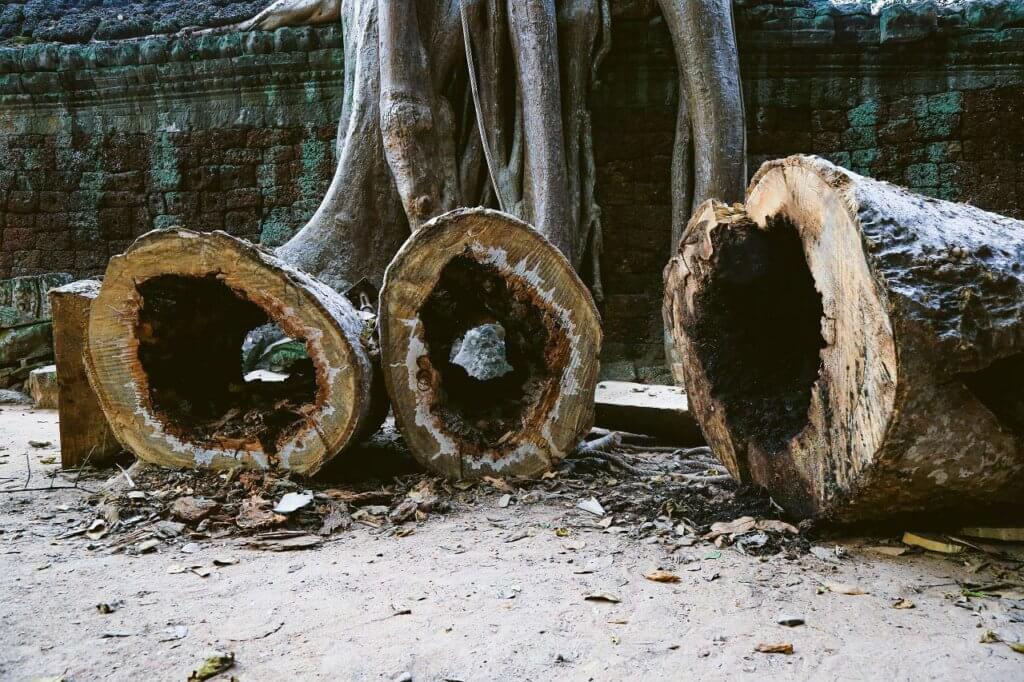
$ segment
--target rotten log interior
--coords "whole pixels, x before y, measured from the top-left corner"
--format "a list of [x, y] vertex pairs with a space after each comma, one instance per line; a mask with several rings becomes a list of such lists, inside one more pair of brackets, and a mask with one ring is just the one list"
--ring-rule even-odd
[[775, 451], [806, 427], [813, 383], [817, 380], [821, 364], [820, 350], [826, 345], [821, 335], [822, 303], [804, 257], [797, 230], [783, 217], [771, 220], [764, 231], [752, 223], [733, 224], [732, 229], [716, 231], [712, 236], [715, 261], [711, 282], [700, 290], [694, 301], [693, 324], [689, 328], [693, 353], [704, 369], [715, 399], [729, 406], [727, 420], [736, 437], [753, 441], [767, 451]]
[[744, 208], [708, 201], [695, 212], [665, 273], [665, 322], [680, 353], [676, 370], [688, 392], [691, 408], [712, 448], [735, 477], [768, 487], [775, 499], [796, 514], [851, 522], [903, 516], [936, 523], [948, 512], [976, 517], [1024, 507], [1024, 248], [1024, 223], [969, 206], [922, 197], [896, 186], [855, 175], [818, 158], [798, 156], [765, 164], [752, 181]]
[[297, 363], [283, 380], [266, 381], [243, 373], [242, 345], [248, 333], [270, 321], [268, 313], [236, 290], [230, 289], [213, 274], [202, 278], [162, 275], [136, 285], [143, 302], [138, 315], [139, 360], [148, 380], [150, 396], [155, 411], [179, 436], [192, 442], [217, 443], [258, 441], [266, 454], [276, 455], [281, 441], [294, 433], [304, 421], [316, 398], [316, 377], [311, 359]]
[[[439, 280], [420, 311], [430, 364], [437, 370], [439, 380], [434, 406], [449, 432], [479, 449], [520, 427], [528, 414], [552, 387], [556, 371], [550, 364], [548, 356], [555, 357], [558, 351], [549, 327], [558, 323], [530, 302], [525, 292], [515, 292], [495, 267], [482, 264], [467, 256], [456, 256], [442, 270]], [[499, 376], [478, 378], [454, 361], [466, 336], [481, 325], [494, 325], [503, 332], [504, 350], [508, 370]], [[558, 337], [564, 339], [564, 330], [558, 330]], [[486, 358], [469, 358], [481, 362]]]

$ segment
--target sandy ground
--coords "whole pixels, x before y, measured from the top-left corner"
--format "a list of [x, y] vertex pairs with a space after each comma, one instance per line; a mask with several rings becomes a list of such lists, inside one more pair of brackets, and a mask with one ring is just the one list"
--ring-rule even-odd
[[[286, 554], [243, 550], [234, 539], [203, 544], [192, 554], [177, 550], [134, 556], [89, 551], [81, 538], [56, 539], [65, 530], [91, 520], [80, 490], [0, 494], [0, 679], [27, 680], [64, 674], [68, 680], [183, 680], [214, 649], [234, 651], [237, 663], [228, 674], [243, 680], [652, 680], [750, 678], [1024, 680], [1024, 657], [1003, 644], [980, 644], [981, 635], [990, 628], [1009, 640], [1024, 639], [1023, 611], [1009, 609], [1007, 600], [973, 600], [972, 608], [955, 607], [956, 579], [977, 580], [960, 562], [933, 556], [880, 557], [863, 548], [876, 540], [853, 539], [840, 543], [850, 553], [836, 566], [811, 556], [756, 558], [705, 544], [676, 551], [596, 530], [577, 530], [564, 539], [553, 532], [571, 511], [560, 505], [492, 506], [432, 518], [407, 537], [383, 537], [360, 525], [317, 549]], [[57, 455], [56, 412], [4, 407], [0, 413], [0, 478], [0, 489], [21, 484], [28, 451], [34, 472], [32, 484], [45, 483], [46, 459]], [[656, 567], [673, 571], [682, 578], [678, 584], [658, 584], [642, 577]], [[826, 581], [857, 585], [869, 594], [818, 593]], [[792, 643], [793, 656], [755, 653], [758, 643]], [[167, 571], [173, 563], [211, 567], [208, 577]], [[781, 615], [802, 616], [807, 624], [788, 628], [776, 623]], [[112, 614], [100, 614], [96, 604], [124, 601]], [[619, 603], [586, 601], [594, 592], [613, 595]], [[238, 557], [236, 565], [213, 567], [214, 558]], [[893, 609], [899, 597], [913, 600], [916, 609]], [[28, 440], [52, 441], [53, 447], [29, 448]], [[508, 543], [526, 529], [533, 535]]]

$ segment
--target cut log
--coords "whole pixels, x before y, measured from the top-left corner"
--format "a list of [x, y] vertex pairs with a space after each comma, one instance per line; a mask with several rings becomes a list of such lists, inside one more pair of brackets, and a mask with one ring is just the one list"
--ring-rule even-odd
[[623, 431], [654, 436], [668, 443], [686, 445], [703, 445], [703, 437], [689, 409], [687, 397], [682, 389], [674, 386], [650, 385], [619, 381], [602, 381], [597, 386], [595, 397], [596, 416], [595, 421], [596, 426], [617, 431]]
[[87, 461], [92, 465], [101, 464], [122, 450], [110, 427], [88, 379], [84, 356], [88, 343], [88, 323], [91, 306], [100, 289], [100, 282], [95, 280], [83, 280], [50, 290], [49, 297], [53, 318], [54, 351], [56, 360], [61, 457], [62, 468], [75, 468]]
[[[139, 238], [126, 253], [112, 259], [90, 317], [87, 361], [92, 382], [115, 436], [142, 460], [167, 466], [228, 468], [242, 465], [312, 474], [349, 443], [378, 429], [387, 407], [375, 374], [371, 315], [358, 312], [345, 297], [250, 244], [220, 232], [202, 234], [179, 229], [152, 232]], [[304, 341], [309, 360], [293, 365], [286, 381], [247, 381], [242, 369], [242, 343], [249, 331], [268, 322], [276, 323], [289, 338]]]
[[486, 209], [462, 209], [442, 215], [426, 224], [407, 241], [387, 270], [380, 300], [380, 325], [382, 362], [396, 420], [413, 454], [423, 465], [452, 478], [470, 478], [488, 475], [536, 475], [573, 450], [592, 425], [601, 338], [599, 316], [590, 295], [564, 256], [532, 227], [506, 214]]
[[910, 514], [954, 512], [961, 518], [1024, 503], [1024, 249], [1024, 223], [969, 206], [922, 197], [895, 186], [855, 175], [818, 158], [798, 156], [764, 164], [751, 183], [744, 211], [709, 202], [699, 208], [684, 233], [678, 254], [666, 269], [665, 317], [681, 353], [680, 368], [693, 411], [710, 445], [736, 478], [764, 485], [789, 511], [847, 522]]

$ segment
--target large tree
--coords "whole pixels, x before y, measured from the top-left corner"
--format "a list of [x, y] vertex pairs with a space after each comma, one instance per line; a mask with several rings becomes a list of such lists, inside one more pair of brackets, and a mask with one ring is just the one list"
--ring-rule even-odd
[[[432, 217], [455, 207], [482, 205], [502, 209], [536, 226], [579, 268], [589, 256], [593, 291], [600, 298], [601, 215], [594, 192], [594, 165], [590, 113], [586, 105], [611, 39], [611, 11], [607, 0], [279, 0], [239, 28], [267, 30], [286, 25], [342, 20], [346, 62], [345, 89], [337, 141], [337, 169], [323, 202], [309, 222], [278, 253], [286, 260], [340, 289], [365, 277], [379, 284], [386, 266], [410, 231]], [[672, 170], [673, 247], [694, 206], [711, 197], [728, 202], [741, 200], [746, 179], [744, 117], [731, 4], [726, 0], [658, 0], [676, 50], [679, 76], [679, 111]]]

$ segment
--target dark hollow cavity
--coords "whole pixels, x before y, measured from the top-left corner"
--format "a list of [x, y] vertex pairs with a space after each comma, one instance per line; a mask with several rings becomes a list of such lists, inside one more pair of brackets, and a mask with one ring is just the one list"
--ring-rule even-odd
[[780, 452], [788, 441], [806, 427], [812, 387], [821, 369], [820, 350], [826, 345], [820, 331], [823, 308], [794, 226], [783, 218], [770, 219], [767, 230], [740, 225], [727, 230], [718, 230], [713, 234], [714, 256], [710, 281], [702, 289], [695, 302], [695, 318], [688, 330], [696, 353], [709, 381], [712, 397], [724, 404], [729, 428], [739, 439], [752, 442], [768, 454]]
[[275, 455], [281, 438], [293, 432], [305, 418], [304, 410], [315, 401], [316, 379], [312, 362], [307, 358], [292, 365], [286, 381], [246, 381], [241, 350], [248, 332], [270, 321], [266, 312], [212, 275], [202, 278], [163, 275], [148, 280], [136, 287], [143, 298], [138, 320], [139, 359], [148, 382], [151, 404], [168, 431], [188, 441], [226, 448], [257, 440], [265, 453]]
[[[548, 351], [553, 342], [542, 310], [532, 303], [520, 292], [514, 292], [496, 269], [465, 256], [457, 256], [445, 266], [435, 287], [420, 310], [429, 360], [441, 378], [431, 407], [450, 434], [477, 448], [495, 447], [505, 434], [520, 429], [528, 410], [541, 399], [555, 374], [547, 363]], [[481, 381], [470, 376], [463, 367], [452, 362], [452, 347], [469, 329], [491, 323], [501, 324], [505, 332], [506, 359], [512, 370], [500, 377]]]
[[1024, 352], [1004, 358], [979, 371], [961, 375], [961, 379], [965, 385], [995, 416], [1005, 427], [1019, 437], [1024, 437], [1024, 380]]

